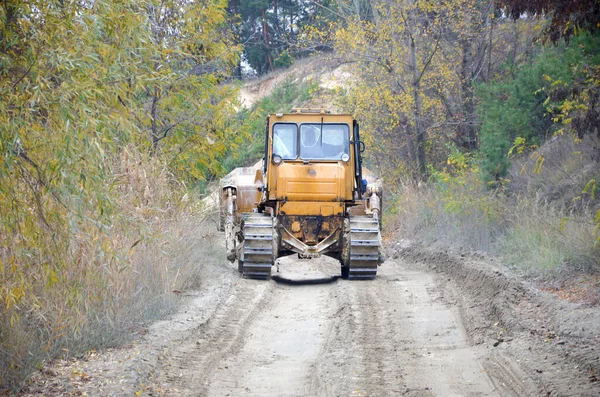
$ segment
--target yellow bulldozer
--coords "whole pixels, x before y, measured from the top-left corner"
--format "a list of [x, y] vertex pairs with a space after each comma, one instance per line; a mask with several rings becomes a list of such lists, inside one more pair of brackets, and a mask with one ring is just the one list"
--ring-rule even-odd
[[366, 146], [360, 139], [359, 123], [348, 114], [333, 114], [323, 109], [294, 109], [288, 114], [272, 114], [266, 120], [264, 160], [253, 167], [236, 169], [221, 181], [219, 201], [220, 205], [219, 227], [225, 234], [228, 260], [238, 262], [238, 269], [245, 278], [269, 279], [272, 267], [280, 257], [296, 254], [301, 258], [315, 258], [325, 254], [341, 262], [341, 276], [345, 279], [374, 279], [379, 265], [383, 262], [381, 243], [381, 215], [382, 195], [381, 186], [363, 173], [362, 154]]

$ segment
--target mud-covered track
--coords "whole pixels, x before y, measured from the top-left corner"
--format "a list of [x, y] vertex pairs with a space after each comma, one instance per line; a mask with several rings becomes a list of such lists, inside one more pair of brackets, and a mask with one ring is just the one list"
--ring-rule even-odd
[[244, 214], [244, 219], [242, 226], [244, 237], [242, 249], [242, 259], [240, 259], [238, 269], [245, 278], [262, 279], [268, 279], [271, 274], [271, 269], [274, 263], [273, 250], [273, 222], [271, 217], [267, 214], [251, 213]]
[[347, 275], [343, 274], [346, 278], [353, 280], [371, 280], [376, 278], [378, 265], [380, 264], [380, 250], [381, 240], [378, 220], [370, 216], [352, 216], [350, 220], [350, 261]]

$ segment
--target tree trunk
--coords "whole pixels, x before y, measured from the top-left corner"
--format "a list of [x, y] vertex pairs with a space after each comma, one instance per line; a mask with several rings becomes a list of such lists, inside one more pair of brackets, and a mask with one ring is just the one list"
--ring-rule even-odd
[[490, 16], [489, 44], [488, 61], [487, 81], [491, 81], [492, 76], [491, 75], [492, 56], [493, 52], [493, 32], [494, 22], [495, 16], [493, 10]]
[[427, 170], [426, 165], [426, 152], [425, 150], [426, 134], [422, 124], [422, 105], [420, 81], [420, 75], [417, 63], [416, 51], [417, 51], [414, 39], [410, 36], [410, 49], [409, 64], [413, 74], [412, 86], [415, 105], [414, 108], [414, 114], [415, 130], [417, 150], [416, 150], [419, 173], [421, 177], [426, 177]]
[[476, 149], [477, 145], [476, 136], [476, 132], [474, 126], [474, 113], [473, 90], [472, 83], [473, 75], [472, 71], [473, 65], [473, 59], [471, 41], [470, 37], [463, 37], [461, 41], [462, 60], [461, 67], [461, 87], [463, 103], [463, 119], [461, 123], [460, 129], [462, 145], [465, 149], [470, 151]]
[[405, 159], [407, 167], [413, 177], [416, 173], [417, 157], [415, 150], [414, 138], [409, 121], [406, 117], [401, 117], [402, 121], [400, 123], [404, 125], [403, 132], [406, 146], [405, 149], [406, 157]]
[[264, 9], [262, 10], [263, 26], [263, 36], [265, 47], [265, 61], [268, 66], [268, 71], [273, 71], [273, 61], [271, 53], [269, 36], [268, 29], [268, 25], [266, 15], [266, 10]]
[[158, 103], [159, 99], [157, 90], [156, 88], [152, 98], [151, 113], [151, 132], [152, 152], [153, 156], [157, 151], [160, 139], [158, 131], [157, 120], [157, 113]]
[[518, 51], [519, 34], [518, 23], [517, 21], [513, 21], [512, 25], [513, 29], [513, 46], [511, 56], [511, 68], [510, 66], [511, 73], [511, 77], [515, 78], [516, 73], [516, 69], [515, 67], [516, 63], [516, 59]]
[[[392, 131], [400, 137], [400, 149], [398, 155], [406, 164], [408, 170], [414, 175], [416, 162], [417, 158], [415, 150], [414, 137], [408, 117], [402, 111], [398, 113], [398, 115], [400, 122], [399, 126]], [[393, 89], [391, 94], [395, 97], [400, 95], [400, 89]], [[394, 76], [395, 72], [392, 67], [389, 73]], [[398, 80], [394, 84], [399, 85]]]
[[274, 7], [275, 27], [275, 31], [278, 33], [276, 34], [280, 34], [279, 27], [278, 8], [278, 1], [276, 0], [274, 0]]

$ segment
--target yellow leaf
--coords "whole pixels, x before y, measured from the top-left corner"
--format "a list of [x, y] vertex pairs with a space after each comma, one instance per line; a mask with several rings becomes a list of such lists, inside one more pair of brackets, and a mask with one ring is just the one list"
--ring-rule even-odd
[[564, 216], [561, 220], [560, 224], [559, 229], [561, 232], [563, 231], [565, 226], [568, 219], [565, 217]]
[[596, 180], [595, 179], [591, 179], [593, 180], [590, 180], [582, 191], [582, 193], [586, 193], [590, 191], [591, 189], [591, 194], [593, 199], [595, 195]]

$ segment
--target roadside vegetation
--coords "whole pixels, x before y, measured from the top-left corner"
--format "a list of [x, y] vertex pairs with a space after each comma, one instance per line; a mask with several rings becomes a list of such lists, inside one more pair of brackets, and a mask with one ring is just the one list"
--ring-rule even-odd
[[205, 232], [202, 198], [208, 184], [238, 166], [247, 166], [262, 158], [265, 115], [316, 101], [315, 94], [324, 94], [315, 81], [293, 76], [248, 110], [239, 105], [237, 77], [265, 73], [294, 64], [294, 59], [319, 54], [346, 65], [354, 76], [353, 83], [335, 92], [335, 106], [359, 118], [367, 145], [367, 165], [384, 178], [386, 189], [386, 225], [402, 237], [497, 254], [522, 274], [549, 279], [600, 272], [600, 90], [600, 6], [594, 1], [449, 0], [440, 2], [391, 0], [187, 1], [126, 0], [118, 2], [70, 2], [14, 1], [0, 4], [0, 344], [0, 389], [19, 389], [30, 373], [54, 358], [123, 343], [144, 323], [170, 312], [178, 300], [174, 291], [199, 287], [202, 276], [188, 254], [192, 246], [216, 257], [215, 247], [188, 240]]
[[[598, 126], [600, 47], [598, 4], [583, 2], [565, 12], [560, 1], [547, 1], [537, 6], [518, 1], [493, 2], [461, 0], [445, 2], [392, 2], [358, 2], [362, 8], [349, 3], [339, 9], [342, 18], [331, 25], [332, 29], [311, 31], [307, 36], [315, 40], [328, 42], [337, 57], [354, 66], [357, 83], [338, 100], [339, 105], [360, 119], [369, 149], [367, 164], [384, 177], [387, 194], [387, 222], [390, 231], [399, 230], [401, 237], [463, 249], [484, 251], [500, 256], [519, 273], [549, 281], [600, 271], [600, 203], [598, 195], [600, 133]], [[528, 19], [519, 16], [527, 8]], [[592, 287], [600, 297], [597, 284]]]
[[[449, 153], [445, 162], [429, 168], [428, 183], [418, 183], [411, 179], [402, 179], [400, 188], [394, 191], [391, 223], [407, 236], [413, 236], [427, 243], [434, 243], [487, 252], [500, 256], [518, 272], [543, 279], [569, 278], [576, 274], [600, 271], [600, 249], [598, 228], [600, 200], [597, 182], [600, 176], [598, 157], [599, 138], [596, 121], [589, 119], [596, 117], [595, 105], [586, 102], [598, 95], [597, 88], [589, 85], [593, 80], [590, 73], [597, 73], [600, 58], [598, 34], [582, 33], [571, 38], [568, 45], [563, 41], [538, 49], [536, 55], [524, 59], [522, 64], [501, 79], [481, 83], [475, 87], [479, 124], [480, 150], [467, 152], [449, 143]], [[572, 94], [575, 89], [586, 93], [580, 96]]]
[[0, 7], [0, 256], [0, 389], [19, 387], [26, 376], [54, 357], [77, 355], [89, 349], [117, 345], [128, 340], [140, 323], [167, 313], [175, 301], [173, 292], [194, 272], [194, 263], [175, 264], [173, 260], [183, 248], [176, 244], [181, 220], [202, 215], [195, 186], [221, 170], [214, 158], [228, 150], [225, 142], [238, 142], [249, 135], [236, 124], [236, 87], [221, 84], [241, 54], [227, 28], [227, 14], [222, 0], [198, 2], [64, 2], [26, 1], [4, 2]]
[[197, 245], [197, 240], [212, 226], [201, 200], [209, 183], [237, 166], [248, 165], [262, 157], [265, 114], [284, 111], [307, 100], [315, 84], [290, 79], [250, 109], [242, 109], [238, 102], [238, 83], [231, 78], [240, 60], [242, 47], [238, 44], [225, 1], [213, 0], [205, 2], [106, 2], [95, 4], [80, 3], [14, 2], [0, 6], [0, 84], [4, 96], [0, 104], [0, 362], [0, 389], [21, 387], [26, 376], [54, 358], [76, 356], [88, 350], [116, 346], [127, 342], [147, 323], [174, 310], [179, 290], [199, 287], [202, 278], [195, 260], [187, 260], [189, 246], [206, 253], [205, 257], [217, 257], [215, 244]]

